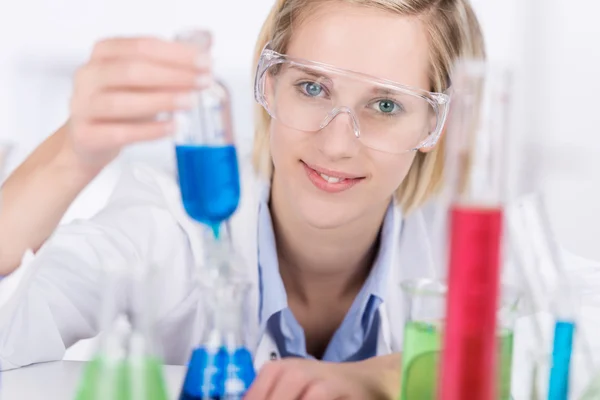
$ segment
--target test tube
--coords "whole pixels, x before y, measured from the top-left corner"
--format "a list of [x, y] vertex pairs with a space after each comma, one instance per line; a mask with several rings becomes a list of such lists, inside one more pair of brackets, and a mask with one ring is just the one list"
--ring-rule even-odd
[[440, 399], [445, 400], [491, 400], [496, 398], [497, 389], [496, 312], [498, 302], [503, 228], [503, 211], [506, 189], [506, 129], [508, 102], [509, 75], [506, 70], [492, 66], [481, 60], [461, 60], [456, 66], [452, 77], [453, 95], [446, 141], [446, 185], [443, 192], [449, 206], [448, 295], [442, 359]]
[[[229, 219], [238, 207], [240, 195], [239, 171], [233, 129], [230, 94], [225, 86], [214, 78], [208, 88], [197, 91], [194, 96], [194, 106], [190, 111], [174, 113], [177, 126], [175, 139], [178, 174], [183, 204], [186, 211], [192, 219], [210, 228], [215, 238], [219, 237], [221, 225]], [[191, 30], [176, 35], [176, 41], [194, 46], [207, 54], [211, 52], [212, 40], [211, 32], [200, 30]]]
[[551, 229], [546, 205], [541, 195], [536, 193], [524, 196], [509, 213], [510, 233], [515, 253], [520, 259], [520, 270], [530, 291], [533, 302], [538, 310], [549, 309], [555, 317], [553, 336], [547, 335], [544, 329], [538, 327], [541, 337], [542, 355], [552, 346], [552, 360], [547, 390], [547, 399], [562, 399], [568, 397], [571, 365], [571, 356], [575, 339], [579, 340], [583, 347], [583, 360], [587, 370], [593, 371], [595, 366], [590, 349], [590, 343], [581, 326], [577, 326], [578, 303], [571, 280], [568, 275]]

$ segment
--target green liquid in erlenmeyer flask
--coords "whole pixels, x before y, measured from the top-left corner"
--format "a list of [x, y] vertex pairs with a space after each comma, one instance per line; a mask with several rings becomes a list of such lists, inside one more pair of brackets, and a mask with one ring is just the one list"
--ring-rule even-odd
[[162, 363], [158, 358], [147, 356], [138, 360], [134, 359], [130, 359], [129, 364], [129, 390], [131, 394], [130, 400], [167, 400], [169, 396], [163, 374]]
[[116, 360], [103, 356], [98, 356], [89, 363], [84, 371], [79, 389], [74, 400], [168, 400], [168, 395], [162, 371], [162, 363], [156, 357], [145, 357], [144, 359]]
[[125, 400], [127, 396], [126, 381], [126, 364], [121, 360], [117, 360], [102, 356], [98, 356], [87, 364], [83, 373], [79, 389], [75, 398], [77, 400], [93, 400], [105, 398], [108, 399]]

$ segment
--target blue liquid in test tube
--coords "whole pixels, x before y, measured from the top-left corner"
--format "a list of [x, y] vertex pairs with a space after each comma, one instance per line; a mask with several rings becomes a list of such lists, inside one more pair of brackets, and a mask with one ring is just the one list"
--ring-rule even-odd
[[236, 209], [239, 203], [240, 193], [238, 166], [236, 150], [233, 145], [211, 146], [189, 144], [176, 146], [179, 180], [184, 207], [189, 216], [195, 220], [211, 227], [215, 236], [219, 237], [219, 227], [222, 221], [229, 219]]
[[[191, 218], [211, 229], [214, 235], [218, 240], [220, 225], [231, 217], [237, 208], [240, 196], [240, 187], [237, 156], [235, 145], [231, 112], [231, 100], [227, 88], [214, 78], [212, 83], [207, 87], [197, 91], [193, 96], [193, 106], [190, 110], [174, 113], [177, 123], [177, 133], [175, 139], [177, 163], [182, 202], [187, 213]], [[208, 31], [189, 31], [179, 35], [177, 40], [209, 53], [212, 43], [212, 37]]]
[[[244, 286], [236, 287], [240, 270], [234, 267], [234, 252], [220, 236], [220, 226], [234, 214], [240, 201], [240, 181], [238, 161], [232, 129], [230, 97], [226, 87], [215, 80], [212, 85], [196, 93], [194, 97], [195, 106], [188, 112], [176, 115], [179, 123], [175, 148], [181, 197], [186, 213], [193, 219], [211, 230], [215, 241], [205, 235], [205, 266], [199, 270], [204, 286], [202, 290], [205, 300], [201, 305], [206, 308], [202, 321], [205, 328], [190, 357], [187, 372], [179, 399], [184, 400], [241, 400], [255, 377], [252, 355], [247, 349], [244, 339]], [[192, 31], [179, 34], [177, 40], [209, 52], [212, 40], [209, 33], [202, 31]], [[206, 273], [211, 270], [218, 270], [216, 274]], [[206, 276], [210, 276], [209, 281], [203, 280]]]
[[557, 321], [555, 325], [554, 340], [548, 395], [548, 400], [565, 400], [568, 398], [569, 384], [569, 373], [575, 325], [573, 322], [561, 321]]

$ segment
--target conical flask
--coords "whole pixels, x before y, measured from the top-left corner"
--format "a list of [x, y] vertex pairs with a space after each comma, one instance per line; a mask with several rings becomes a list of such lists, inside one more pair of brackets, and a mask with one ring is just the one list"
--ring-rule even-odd
[[121, 400], [127, 400], [127, 368], [126, 364], [127, 356], [128, 339], [130, 332], [129, 320], [124, 312], [124, 306], [119, 299], [119, 295], [122, 291], [126, 282], [124, 274], [114, 269], [105, 269], [104, 274], [104, 288], [103, 299], [99, 317], [99, 325], [103, 332], [97, 352], [93, 359], [87, 364], [82, 376], [75, 398], [77, 400], [102, 400], [106, 399]]
[[165, 400], [169, 398], [163, 373], [162, 362], [153, 333], [153, 328], [155, 320], [154, 312], [156, 305], [152, 303], [156, 297], [151, 295], [155, 292], [152, 285], [156, 281], [155, 276], [156, 269], [149, 266], [141, 265], [133, 270], [131, 305], [132, 330], [129, 340], [128, 374], [129, 378], [129, 400]]
[[[107, 269], [104, 274], [104, 291], [99, 323], [103, 333], [97, 353], [85, 369], [75, 399], [80, 400], [167, 400], [168, 396], [162, 370], [162, 363], [159, 357], [152, 331], [154, 320], [152, 298], [152, 270], [135, 265], [127, 272], [115, 269]], [[129, 293], [127, 297], [121, 295], [121, 293]]]
[[241, 400], [255, 378], [252, 354], [245, 340], [244, 327], [248, 326], [246, 319], [248, 315], [246, 308], [251, 283], [242, 269], [238, 268], [243, 264], [234, 251], [220, 253], [223, 257], [220, 261], [212, 257], [211, 261], [219, 268], [203, 268], [206, 279], [200, 277], [202, 292], [201, 306], [204, 313], [202, 321], [203, 326], [198, 342], [191, 355], [186, 376], [179, 399], [184, 400]]

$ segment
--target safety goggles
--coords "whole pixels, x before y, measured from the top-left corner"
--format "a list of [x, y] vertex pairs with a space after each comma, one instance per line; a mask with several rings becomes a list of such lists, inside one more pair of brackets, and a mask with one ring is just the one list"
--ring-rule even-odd
[[273, 51], [268, 43], [263, 50], [257, 66], [254, 91], [256, 101], [263, 106], [270, 116], [289, 128], [307, 132], [317, 132], [324, 128], [340, 114], [347, 114], [354, 134], [365, 146], [380, 151], [399, 154], [435, 145], [441, 134], [447, 115], [450, 98], [448, 94], [430, 92], [321, 63], [287, 56]]

